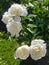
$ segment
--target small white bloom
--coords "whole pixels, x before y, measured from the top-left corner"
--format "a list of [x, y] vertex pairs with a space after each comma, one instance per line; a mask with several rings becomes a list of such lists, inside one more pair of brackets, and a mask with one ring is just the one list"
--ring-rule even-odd
[[21, 22], [16, 22], [13, 20], [6, 25], [7, 29], [7, 31], [11, 33], [11, 36], [13, 36], [17, 34], [19, 34], [20, 30], [21, 32], [22, 27]]
[[19, 58], [24, 60], [28, 58], [29, 54], [29, 49], [28, 45], [23, 45], [25, 46], [22, 46], [18, 48], [17, 49], [15, 55], [14, 53], [14, 57], [15, 59]]
[[7, 12], [5, 12], [2, 18], [3, 23], [7, 24], [11, 18], [10, 14]]
[[29, 2], [29, 6], [31, 7], [35, 7], [34, 6], [33, 4]]
[[27, 14], [27, 9], [25, 8], [26, 7], [20, 4], [14, 4], [9, 8], [8, 12], [11, 13], [12, 16], [26, 16]]
[[11, 41], [11, 36], [9, 36], [9, 40]]
[[[42, 43], [43, 44], [39, 43], [33, 43], [30, 47], [30, 55], [33, 60], [38, 60], [45, 56], [47, 51], [46, 46], [46, 44]], [[43, 40], [42, 42], [44, 42]]]

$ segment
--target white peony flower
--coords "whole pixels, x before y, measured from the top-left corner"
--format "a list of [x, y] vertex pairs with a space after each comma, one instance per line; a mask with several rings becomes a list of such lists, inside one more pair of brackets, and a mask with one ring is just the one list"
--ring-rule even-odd
[[45, 42], [44, 40], [40, 39], [34, 39], [36, 40], [32, 40], [31, 45], [42, 44]]
[[9, 8], [8, 12], [12, 14], [10, 15], [17, 16], [26, 16], [27, 14], [27, 9], [25, 8], [26, 7], [20, 4], [14, 4]]
[[[20, 30], [21, 32], [22, 27], [21, 22], [15, 22], [14, 20], [10, 20], [12, 21], [10, 22], [6, 25], [7, 29], [7, 31], [11, 33], [11, 36], [15, 36], [13, 35], [19, 34]], [[17, 35], [17, 36], [18, 36], [19, 35]]]
[[13, 4], [9, 9], [8, 12], [12, 13], [11, 14], [11, 15], [20, 16], [22, 13], [22, 9], [21, 5], [17, 4]]
[[[30, 46], [30, 55], [32, 59], [37, 60], [38, 60], [45, 56], [47, 51], [46, 46], [46, 44], [42, 43], [44, 44], [38, 43], [40, 44], [34, 43]], [[44, 42], [43, 40], [42, 42]]]
[[24, 60], [28, 58], [29, 54], [29, 49], [28, 45], [24, 45], [18, 48], [17, 49], [15, 55], [14, 53], [14, 57], [15, 59], [19, 58]]
[[7, 24], [11, 18], [10, 14], [7, 12], [5, 12], [2, 18], [3, 23]]

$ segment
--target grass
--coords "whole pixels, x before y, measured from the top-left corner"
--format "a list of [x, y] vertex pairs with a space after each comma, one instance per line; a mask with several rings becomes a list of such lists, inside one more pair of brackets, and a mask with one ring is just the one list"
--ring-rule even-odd
[[15, 50], [18, 46], [18, 44], [15, 39], [14, 39], [10, 41], [9, 40], [0, 38], [0, 65], [19, 65], [20, 63], [20, 59], [15, 60], [14, 58], [14, 54]]

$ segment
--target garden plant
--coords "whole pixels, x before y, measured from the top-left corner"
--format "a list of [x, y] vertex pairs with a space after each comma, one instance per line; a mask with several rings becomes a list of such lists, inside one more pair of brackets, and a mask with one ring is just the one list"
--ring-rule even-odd
[[0, 1], [0, 22], [1, 20], [0, 29], [0, 64], [3, 65], [49, 65], [49, 0], [3, 0], [5, 1], [1, 0]]

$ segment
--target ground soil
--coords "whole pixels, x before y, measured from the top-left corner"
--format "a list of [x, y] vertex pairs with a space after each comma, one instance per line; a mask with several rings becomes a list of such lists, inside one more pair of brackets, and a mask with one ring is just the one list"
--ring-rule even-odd
[[21, 61], [20, 65], [49, 65], [49, 57], [47, 56], [45, 56], [45, 57], [37, 61], [32, 60], [30, 57], [26, 60]]

